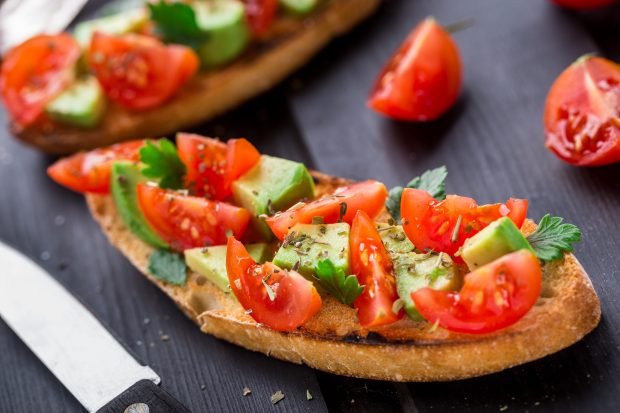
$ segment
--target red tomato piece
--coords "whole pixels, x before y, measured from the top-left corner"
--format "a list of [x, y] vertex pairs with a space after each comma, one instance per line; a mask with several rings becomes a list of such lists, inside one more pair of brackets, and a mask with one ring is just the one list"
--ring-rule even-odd
[[351, 270], [357, 277], [360, 284], [365, 286], [364, 291], [353, 303], [354, 307], [358, 310], [358, 319], [361, 326], [366, 327], [373, 327], [392, 323], [404, 316], [401, 310], [397, 315], [392, 310], [394, 301], [398, 299], [394, 277], [391, 273], [392, 264], [373, 220], [362, 210], [358, 210], [353, 220], [350, 237]]
[[140, 110], [148, 109], [159, 105], [166, 101], [196, 72], [199, 66], [199, 61], [194, 51], [188, 47], [177, 45], [166, 46], [157, 39], [147, 36], [135, 34], [129, 34], [121, 36], [111, 36], [97, 31], [92, 38], [88, 54], [88, 62], [109, 98], [126, 108]]
[[187, 169], [185, 180], [187, 188], [197, 196], [204, 196], [217, 200], [224, 200], [232, 196], [232, 182], [239, 178], [255, 165], [260, 159], [260, 154], [252, 144], [245, 139], [233, 139], [225, 143], [218, 140], [193, 134], [179, 133], [177, 137], [177, 147], [179, 155]]
[[92, 193], [105, 194], [109, 193], [110, 184], [111, 168], [113, 163], [120, 160], [135, 161], [139, 161], [139, 150], [145, 143], [144, 139], [116, 144], [108, 147], [97, 149], [87, 152], [80, 152], [68, 157], [59, 160], [50, 166], [47, 170], [48, 175], [57, 183], [80, 193]]
[[242, 243], [230, 236], [227, 246], [226, 266], [231, 289], [245, 310], [251, 310], [250, 315], [258, 322], [264, 324], [277, 331], [288, 331], [293, 330], [304, 324], [314, 316], [322, 307], [322, 301], [314, 285], [298, 273], [294, 271], [283, 270], [271, 263], [257, 264], [250, 256]]
[[579, 59], [571, 65], [556, 79], [547, 96], [544, 118], [547, 148], [564, 161], [579, 166], [591, 166], [611, 164], [620, 161], [620, 119], [618, 115], [620, 108], [620, 65], [604, 58], [587, 55]]
[[241, 237], [249, 225], [251, 214], [245, 209], [221, 202], [212, 201], [205, 198], [183, 195], [175, 191], [167, 190], [148, 184], [139, 184], [137, 190], [139, 207], [147, 220], [158, 234], [177, 251], [183, 251], [191, 248], [225, 244], [227, 239], [227, 232], [231, 231], [235, 237]]
[[295, 205], [288, 210], [269, 217], [266, 221], [276, 236], [281, 240], [285, 237], [289, 229], [297, 223], [307, 224], [312, 222], [314, 217], [322, 217], [325, 224], [336, 223], [340, 219], [344, 222], [351, 223], [357, 211], [362, 210], [374, 219], [383, 209], [387, 194], [387, 190], [384, 184], [373, 180], [368, 180], [344, 187], [338, 188], [334, 193], [308, 203], [302, 203]]
[[368, 106], [379, 113], [391, 118], [410, 121], [427, 121], [436, 119], [452, 107], [459, 95], [462, 79], [462, 68], [458, 48], [448, 33], [432, 18], [427, 18], [413, 30], [384, 68], [376, 82], [368, 100]]
[[[449, 194], [444, 201], [438, 201], [425, 191], [407, 187], [403, 192], [401, 203], [401, 209], [404, 230], [411, 242], [421, 251], [432, 250], [436, 252], [442, 252], [454, 256], [467, 238], [470, 238], [492, 222], [504, 216], [509, 217], [519, 229], [527, 216], [528, 200], [510, 198], [505, 204], [491, 204], [478, 206], [474, 199]], [[454, 257], [457, 261], [461, 262], [458, 257]]]
[[610, 5], [616, 2], [616, 0], [552, 0], [552, 2], [560, 6], [576, 10], [588, 10], [602, 7]]
[[266, 34], [273, 24], [278, 8], [278, 0], [242, 0], [245, 4], [246, 17], [248, 20], [249, 25], [252, 32], [255, 37], [260, 37]]
[[478, 334], [492, 332], [510, 326], [522, 318], [536, 302], [540, 294], [542, 283], [541, 267], [537, 258], [531, 251], [521, 250], [502, 257], [466, 275], [464, 279], [464, 284], [460, 292], [449, 292], [423, 288], [416, 291], [411, 294], [416, 307], [429, 323], [437, 322], [441, 327], [457, 332]]
[[64, 34], [57, 35], [38, 35], [28, 40], [9, 51], [2, 62], [0, 77], [0, 91], [5, 104], [13, 120], [20, 125], [26, 126], [32, 123], [43, 113], [45, 106], [67, 87], [73, 79], [75, 65], [80, 55], [80, 46], [70, 35]]

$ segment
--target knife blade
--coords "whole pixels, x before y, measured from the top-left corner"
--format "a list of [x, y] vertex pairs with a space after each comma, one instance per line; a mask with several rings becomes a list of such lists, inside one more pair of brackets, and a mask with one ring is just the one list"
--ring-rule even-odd
[[186, 408], [158, 386], [160, 378], [150, 367], [139, 364], [85, 307], [44, 270], [17, 251], [0, 242], [0, 316], [19, 337], [89, 412], [132, 412], [140, 404], [147, 404], [146, 412], [190, 412]]

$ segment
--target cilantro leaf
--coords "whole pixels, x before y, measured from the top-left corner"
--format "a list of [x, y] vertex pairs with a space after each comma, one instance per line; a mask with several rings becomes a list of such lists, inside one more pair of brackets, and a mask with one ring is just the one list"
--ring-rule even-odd
[[336, 268], [330, 259], [319, 261], [315, 268], [315, 274], [321, 285], [325, 290], [346, 305], [352, 305], [353, 301], [363, 292], [365, 286], [360, 286], [356, 276], [352, 275], [345, 276], [344, 270]]
[[[443, 200], [446, 198], [445, 187], [445, 183], [448, 173], [447, 169], [444, 165], [440, 167], [426, 171], [420, 176], [413, 179], [407, 184], [406, 188], [415, 188], [427, 191], [435, 198], [438, 200]], [[400, 222], [401, 216], [400, 206], [403, 191], [403, 187], [398, 186], [391, 189], [386, 200], [386, 208], [396, 222]]]
[[563, 218], [553, 216], [546, 214], [539, 222], [537, 230], [526, 238], [534, 250], [539, 259], [545, 262], [562, 259], [564, 252], [573, 252], [573, 244], [581, 240], [581, 232], [577, 226], [567, 223], [563, 223]]
[[163, 38], [165, 42], [185, 44], [190, 46], [195, 47], [206, 37], [205, 33], [199, 28], [195, 11], [190, 5], [182, 2], [161, 0], [158, 2], [149, 2], [148, 5], [151, 15], [151, 19], [155, 24], [156, 30]]
[[158, 279], [174, 285], [183, 285], [186, 280], [186, 272], [187, 268], [184, 259], [179, 254], [165, 250], [156, 250], [149, 256], [148, 267], [149, 273]]
[[142, 170], [142, 174], [147, 177], [159, 179], [159, 186], [162, 188], [175, 189], [179, 189], [183, 188], [183, 179], [186, 169], [184, 164], [179, 157], [176, 149], [173, 143], [166, 139], [161, 139], [158, 146], [151, 141], [147, 141], [146, 145], [140, 149], [140, 161], [146, 165]]

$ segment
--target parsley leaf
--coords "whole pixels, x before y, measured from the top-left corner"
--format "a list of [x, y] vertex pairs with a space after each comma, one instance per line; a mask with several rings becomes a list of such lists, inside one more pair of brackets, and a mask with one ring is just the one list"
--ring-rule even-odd
[[206, 37], [205, 33], [199, 28], [195, 11], [190, 5], [182, 2], [161, 0], [158, 2], [149, 2], [148, 5], [151, 15], [151, 19], [155, 24], [156, 30], [163, 38], [165, 42], [185, 44], [196, 48], [200, 42]]
[[336, 268], [330, 259], [319, 261], [315, 268], [315, 274], [321, 285], [329, 293], [346, 305], [350, 306], [353, 302], [364, 290], [364, 286], [360, 286], [356, 276], [352, 275], [345, 276], [344, 270]]
[[179, 189], [183, 188], [183, 178], [186, 170], [185, 166], [179, 157], [176, 149], [173, 143], [166, 139], [161, 139], [158, 146], [151, 141], [147, 141], [146, 145], [140, 149], [140, 161], [146, 165], [142, 170], [142, 174], [147, 177], [159, 179], [159, 186], [162, 188], [175, 189]]
[[174, 285], [183, 285], [186, 280], [186, 272], [187, 268], [184, 259], [179, 254], [165, 250], [156, 250], [149, 256], [148, 269], [149, 273], [158, 279]]
[[581, 240], [581, 232], [577, 226], [567, 223], [563, 223], [563, 218], [552, 216], [547, 214], [540, 220], [537, 230], [526, 238], [534, 250], [539, 259], [545, 262], [562, 259], [564, 252], [573, 252], [573, 244]]
[[[415, 188], [427, 191], [435, 198], [438, 200], [444, 200], [446, 196], [445, 189], [445, 183], [448, 173], [447, 169], [444, 165], [440, 167], [426, 171], [420, 176], [413, 179], [407, 184], [406, 188]], [[401, 217], [401, 213], [400, 209], [403, 187], [398, 186], [391, 189], [386, 200], [386, 208], [396, 222], [400, 222]]]

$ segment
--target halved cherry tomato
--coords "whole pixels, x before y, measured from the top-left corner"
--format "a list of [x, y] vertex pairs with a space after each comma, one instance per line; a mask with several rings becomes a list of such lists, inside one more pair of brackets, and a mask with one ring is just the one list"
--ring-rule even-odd
[[536, 302], [540, 294], [542, 282], [541, 268], [537, 258], [531, 251], [521, 250], [502, 257], [466, 275], [463, 287], [460, 292], [449, 292], [423, 288], [416, 291], [411, 294], [416, 307], [429, 323], [437, 322], [441, 327], [457, 332], [482, 334], [498, 330], [514, 324], [528, 312]]
[[116, 144], [108, 147], [97, 149], [87, 152], [80, 152], [68, 157], [58, 160], [47, 169], [48, 175], [57, 183], [80, 193], [94, 193], [105, 194], [109, 193], [111, 171], [111, 167], [114, 162], [120, 160], [135, 161], [139, 161], [139, 150], [145, 143], [145, 139]]
[[[250, 256], [242, 243], [230, 236], [227, 245], [226, 266], [231, 289], [245, 310], [251, 310], [250, 315], [258, 322], [264, 324], [277, 331], [287, 331], [294, 330], [308, 321], [322, 308], [322, 300], [313, 284], [295, 271], [282, 270], [270, 262], [261, 265], [256, 263]], [[271, 292], [267, 291], [266, 283]]]
[[260, 154], [256, 148], [245, 139], [233, 139], [225, 143], [218, 140], [193, 134], [179, 133], [177, 137], [177, 147], [180, 158], [188, 168], [185, 179], [187, 188], [197, 196], [204, 196], [217, 200], [224, 200], [232, 195], [232, 183], [255, 165], [260, 159]]
[[357, 277], [360, 284], [365, 286], [364, 291], [353, 303], [354, 307], [358, 310], [358, 319], [361, 326], [366, 327], [373, 327], [388, 324], [396, 321], [404, 315], [401, 310], [397, 315], [393, 311], [393, 304], [398, 298], [394, 277], [391, 273], [392, 265], [380, 236], [372, 219], [362, 210], [358, 210], [353, 220], [350, 237], [351, 270]]
[[560, 6], [576, 10], [588, 10], [606, 6], [613, 4], [617, 0], [552, 0], [552, 2]]
[[427, 121], [436, 119], [448, 110], [457, 100], [461, 86], [462, 70], [461, 62], [457, 46], [448, 33], [432, 18], [427, 18], [413, 30], [383, 70], [376, 82], [368, 101], [368, 107], [384, 115], [396, 119], [414, 121]]
[[544, 123], [546, 135], [546, 147], [561, 159], [569, 163], [580, 166], [592, 166], [609, 164], [620, 161], [620, 118], [618, 114], [620, 107], [620, 65], [603, 58], [587, 55], [580, 58], [566, 69], [556, 80], [548, 93], [545, 108]]
[[27, 126], [36, 120], [43, 112], [46, 105], [68, 86], [74, 77], [74, 71], [75, 65], [80, 55], [80, 46], [70, 35], [64, 34], [57, 35], [38, 35], [26, 41], [8, 52], [2, 63], [0, 78], [0, 90], [5, 104], [13, 120], [23, 126]]
[[213, 201], [203, 198], [183, 195], [177, 192], [160, 188], [150, 184], [138, 184], [137, 189], [138, 201], [140, 209], [155, 231], [176, 251], [183, 251], [191, 248], [225, 244], [227, 239], [227, 232], [231, 231], [235, 237], [241, 237], [249, 225], [251, 214], [245, 209], [221, 202]]
[[[478, 205], [474, 199], [449, 194], [444, 201], [438, 201], [425, 191], [407, 187], [403, 192], [401, 204], [404, 231], [413, 244], [421, 251], [432, 250], [436, 252], [443, 252], [453, 256], [463, 244], [466, 239], [471, 237], [492, 222], [504, 216], [509, 217], [519, 229], [527, 216], [528, 200], [510, 198], [505, 204], [498, 204]], [[460, 262], [459, 257], [454, 257]]]
[[382, 211], [387, 194], [387, 190], [384, 184], [373, 180], [369, 180], [338, 188], [334, 193], [308, 203], [302, 203], [295, 205], [288, 210], [267, 218], [266, 221], [276, 236], [281, 240], [285, 237], [289, 229], [297, 223], [307, 224], [312, 222], [314, 217], [322, 217], [325, 224], [334, 223], [340, 220], [348, 223], [352, 222], [358, 210], [363, 210], [370, 216], [374, 218]]
[[254, 36], [259, 37], [263, 36], [271, 27], [276, 16], [278, 5], [278, 0], [242, 0], [245, 4], [246, 17], [247, 17], [249, 25]]
[[175, 45], [166, 46], [157, 39], [147, 36], [135, 34], [128, 34], [121, 36], [110, 36], [97, 31], [92, 38], [88, 54], [88, 61], [95, 74], [109, 98], [127, 108], [139, 110], [151, 108], [161, 104], [168, 99], [197, 71], [199, 64], [198, 58], [193, 50], [185, 46]]

